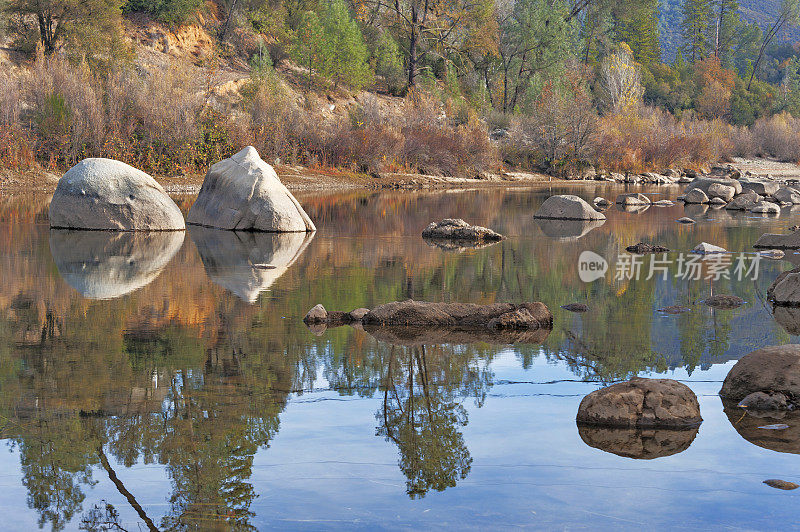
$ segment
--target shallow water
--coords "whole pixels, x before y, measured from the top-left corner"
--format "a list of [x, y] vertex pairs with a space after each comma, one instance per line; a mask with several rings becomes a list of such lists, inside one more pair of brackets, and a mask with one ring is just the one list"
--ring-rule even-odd
[[[313, 236], [236, 234], [193, 228], [185, 234], [123, 235], [48, 230], [46, 197], [0, 198], [0, 425], [7, 450], [0, 453], [0, 503], [8, 529], [122, 526], [128, 530], [154, 528], [288, 528], [292, 529], [459, 528], [784, 528], [796, 525], [798, 491], [775, 490], [761, 482], [771, 477], [800, 482], [800, 418], [752, 419], [724, 409], [717, 393], [734, 360], [760, 346], [798, 341], [800, 314], [773, 313], [762, 297], [777, 273], [800, 264], [800, 256], [761, 261], [740, 280], [732, 262], [714, 281], [714, 266], [704, 261], [699, 279], [679, 277], [680, 254], [702, 241], [722, 246], [750, 266], [753, 242], [765, 231], [783, 232], [800, 220], [790, 209], [771, 219], [722, 211], [694, 212], [679, 206], [629, 213], [612, 208], [601, 226], [538, 222], [531, 216], [550, 193], [615, 197], [621, 186], [557, 187], [530, 189], [403, 193], [356, 193], [298, 196], [320, 230]], [[311, 332], [300, 319], [317, 302], [332, 310], [349, 310], [407, 298], [431, 301], [544, 301], [554, 313], [555, 328], [541, 343], [502, 345], [481, 342], [417, 346], [393, 345], [350, 326]], [[579, 430], [574, 421], [581, 398], [602, 385], [638, 374], [679, 379], [697, 392], [704, 421], [698, 432]], [[452, 215], [506, 233], [506, 241], [478, 250], [444, 250], [424, 242], [419, 233], [430, 222]], [[646, 279], [653, 257], [645, 257], [639, 279], [614, 279], [628, 246], [642, 240], [668, 246], [665, 271]], [[579, 280], [579, 255], [588, 249], [607, 259], [610, 271], [592, 283]], [[713, 310], [699, 302], [713, 293], [740, 295], [748, 304], [736, 310]], [[570, 302], [588, 302], [591, 311], [575, 315], [559, 307]], [[678, 187], [636, 189], [674, 199]], [[687, 305], [692, 311], [673, 315], [657, 310], [672, 305]], [[687, 213], [699, 221], [687, 227], [673, 221]], [[784, 422], [790, 428], [771, 432], [758, 426]], [[178, 198], [184, 210], [192, 198]]]

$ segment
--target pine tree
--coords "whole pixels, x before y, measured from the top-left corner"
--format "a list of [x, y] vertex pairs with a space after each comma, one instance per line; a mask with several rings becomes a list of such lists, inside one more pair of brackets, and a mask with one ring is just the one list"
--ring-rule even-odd
[[684, 18], [682, 24], [682, 33], [685, 43], [684, 50], [690, 61], [693, 63], [706, 57], [709, 51], [710, 45], [708, 37], [709, 33], [709, 24], [712, 17], [712, 8], [710, 0], [684, 0], [683, 9]]
[[323, 28], [327, 59], [323, 68], [323, 73], [328, 77], [333, 80], [335, 85], [343, 83], [355, 89], [359, 89], [372, 82], [372, 73], [367, 62], [369, 55], [363, 36], [356, 22], [352, 18], [343, 0], [332, 0], [323, 14], [321, 23]]
[[733, 67], [734, 59], [734, 48], [742, 23], [738, 12], [739, 8], [739, 4], [737, 0], [715, 0], [713, 6], [715, 23], [709, 26], [713, 34], [710, 39], [713, 44], [714, 55], [718, 58], [723, 66], [727, 68]]
[[638, 4], [623, 23], [620, 33], [621, 40], [630, 47], [637, 62], [647, 65], [660, 60], [660, 47], [658, 27], [658, 0], [644, 0]]
[[298, 63], [307, 68], [308, 72], [308, 87], [310, 88], [313, 82], [314, 73], [322, 71], [325, 64], [329, 61], [325, 39], [324, 30], [316, 13], [308, 10], [303, 16], [297, 31], [291, 51], [291, 55]]

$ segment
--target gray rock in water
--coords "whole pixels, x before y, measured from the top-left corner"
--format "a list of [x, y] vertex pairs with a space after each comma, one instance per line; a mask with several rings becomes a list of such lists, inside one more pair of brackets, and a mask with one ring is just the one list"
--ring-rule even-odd
[[684, 199], [685, 204], [703, 204], [708, 203], [709, 199], [705, 192], [699, 188], [695, 188], [685, 194]]
[[594, 198], [593, 203], [595, 206], [599, 206], [603, 207], [611, 205], [610, 204], [610, 202], [606, 199], [602, 197], [598, 197]]
[[795, 269], [783, 272], [779, 274], [767, 290], [767, 298], [774, 303], [778, 305], [800, 305], [800, 267]]
[[726, 178], [702, 177], [697, 177], [691, 181], [685, 191], [687, 193], [695, 189], [699, 189], [708, 195], [709, 187], [716, 184], [733, 187], [735, 195], [741, 194], [743, 190], [740, 181], [732, 179]]
[[430, 224], [422, 231], [422, 237], [426, 239], [442, 239], [454, 241], [465, 241], [481, 243], [486, 242], [497, 242], [504, 239], [503, 235], [499, 234], [492, 230], [481, 226], [473, 226], [461, 219], [445, 219], [440, 222]]
[[758, 248], [785, 249], [800, 249], [800, 229], [790, 234], [776, 234], [766, 233], [759, 237], [753, 247]]
[[328, 313], [322, 304], [318, 304], [311, 308], [303, 319], [304, 323], [308, 324], [325, 323], [328, 321]]
[[778, 183], [769, 181], [755, 180], [740, 180], [739, 182], [742, 187], [742, 192], [751, 190], [762, 196], [772, 196], [779, 190], [780, 186]]
[[283, 275], [303, 253], [313, 238], [314, 233], [274, 233], [230, 231], [189, 225], [188, 231], [196, 246], [207, 275], [211, 281], [224, 288], [248, 303], [254, 303], [261, 292], [265, 291]]
[[726, 377], [719, 393], [723, 398], [729, 401], [741, 401], [754, 392], [778, 392], [783, 393], [790, 397], [800, 397], [800, 344], [788, 344], [762, 348], [749, 353], [738, 360]]
[[750, 190], [733, 198], [726, 207], [727, 210], [749, 210], [763, 201], [763, 197], [751, 190]]
[[168, 231], [185, 229], [183, 214], [158, 183], [150, 175], [119, 161], [101, 158], [88, 158], [72, 167], [59, 181], [49, 207], [50, 226], [54, 228], [131, 231]]
[[181, 231], [135, 232], [85, 231], [52, 229], [50, 233], [50, 249], [55, 264], [65, 281], [87, 299], [111, 299], [120, 297], [147, 285], [155, 279], [178, 251], [183, 243], [185, 233]]
[[615, 384], [590, 393], [581, 401], [576, 420], [578, 424], [639, 428], [688, 428], [697, 427], [702, 421], [699, 405], [696, 396], [686, 385], [671, 379], [654, 379], [634, 378], [629, 381]]
[[779, 203], [800, 204], [800, 193], [796, 190], [792, 188], [786, 187], [781, 187], [778, 191], [774, 193], [772, 197]]
[[773, 203], [764, 201], [750, 208], [749, 212], [757, 214], [780, 214], [780, 207]]
[[736, 191], [735, 187], [718, 183], [712, 183], [707, 189], [706, 193], [710, 200], [717, 199], [721, 199], [726, 203], [732, 200]]
[[546, 199], [541, 206], [538, 211], [534, 214], [534, 218], [556, 219], [577, 220], [604, 220], [607, 218], [602, 213], [598, 212], [590, 205], [580, 197], [573, 195], [555, 195]]
[[215, 164], [209, 169], [198, 197], [190, 211], [187, 220], [191, 224], [230, 230], [274, 232], [302, 232], [315, 231], [316, 227], [295, 198], [280, 181], [273, 168], [262, 160], [253, 146], [248, 146], [236, 154]]
[[691, 253], [698, 254], [724, 253], [728, 252], [724, 248], [704, 242], [703, 241], [691, 250]]
[[674, 201], [664, 199], [663, 200], [659, 200], [654, 202], [653, 205], [661, 207], [667, 207], [675, 205]]
[[360, 308], [352, 310], [349, 314], [350, 318], [354, 321], [361, 321], [364, 317], [370, 310], [367, 308]]
[[676, 220], [678, 223], [685, 224], [690, 224], [697, 223], [692, 218], [686, 217], [682, 217]]

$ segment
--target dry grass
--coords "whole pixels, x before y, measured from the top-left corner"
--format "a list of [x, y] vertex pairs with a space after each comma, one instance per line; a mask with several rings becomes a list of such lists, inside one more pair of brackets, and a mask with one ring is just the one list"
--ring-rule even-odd
[[795, 118], [785, 112], [768, 118], [762, 118], [756, 121], [752, 128], [752, 139], [753, 152], [760, 155], [772, 156], [782, 161], [796, 163], [800, 162], [800, 118]]

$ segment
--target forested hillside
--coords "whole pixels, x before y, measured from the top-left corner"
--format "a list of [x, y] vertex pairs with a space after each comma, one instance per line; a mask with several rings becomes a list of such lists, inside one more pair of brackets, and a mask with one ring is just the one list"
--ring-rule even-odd
[[[681, 25], [683, 21], [682, 0], [659, 0], [659, 33], [662, 45], [662, 57], [664, 61], [670, 62], [674, 60], [676, 52], [680, 49], [683, 44]], [[742, 19], [748, 22], [756, 23], [762, 30], [768, 28], [780, 8], [781, 0], [741, 0], [739, 7], [739, 12]], [[791, 24], [784, 27], [776, 37], [777, 42], [791, 43], [800, 42], [800, 24]]]
[[[793, 37], [800, 15], [800, 0], [768, 0], [771, 8], [736, 0], [638, 0], [349, 0], [0, 0], [0, 169], [38, 167], [56, 173], [89, 155], [120, 159], [159, 175], [180, 175], [204, 171], [209, 164], [249, 144], [275, 164], [342, 170], [368, 175], [407, 173], [493, 178], [513, 170], [535, 170], [568, 177], [615, 171], [646, 171], [672, 166], [697, 167], [736, 155], [762, 154], [798, 162], [800, 155], [800, 55]], [[757, 24], [746, 15], [758, 11]]]

